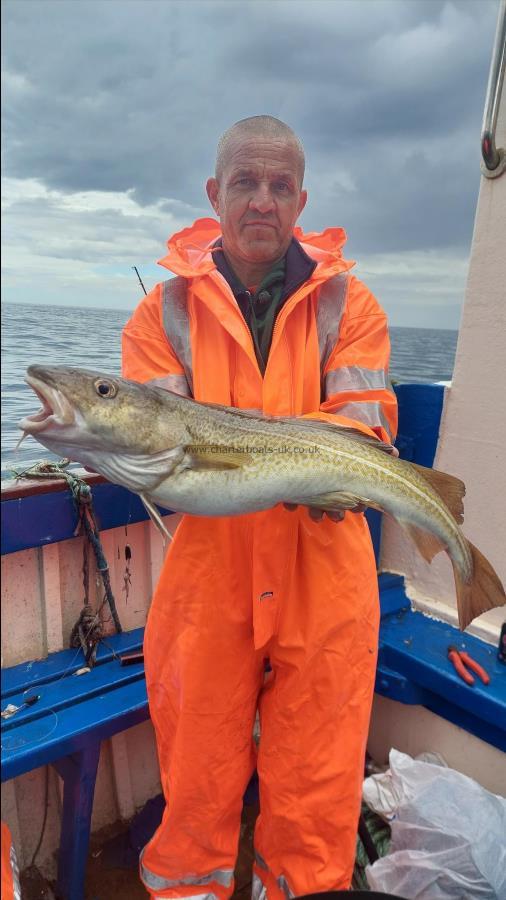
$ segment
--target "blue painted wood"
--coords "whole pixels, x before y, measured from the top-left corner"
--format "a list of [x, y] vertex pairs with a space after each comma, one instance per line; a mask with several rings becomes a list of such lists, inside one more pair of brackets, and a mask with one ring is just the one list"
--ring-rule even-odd
[[[40, 698], [34, 705], [1, 722], [2, 748], [1, 753], [2, 782], [70, 754], [84, 750], [92, 737], [94, 741], [104, 739], [149, 718], [143, 663], [123, 667], [114, 655], [142, 647], [143, 628], [106, 639], [112, 650], [100, 646], [97, 656], [98, 664], [88, 673], [78, 676], [72, 673], [84, 665], [83, 651], [62, 651], [50, 655], [46, 661], [36, 661], [3, 670], [2, 687], [2, 710], [9, 702], [20, 706], [26, 691], [39, 694]], [[49, 670], [44, 674], [45, 664]]]
[[65, 781], [58, 862], [57, 891], [58, 896], [72, 900], [84, 900], [84, 891], [86, 867], [88, 854], [94, 793], [100, 752], [100, 740], [90, 740], [86, 746], [77, 754], [65, 757], [65, 767], [58, 767]]
[[[2, 686], [1, 693], [2, 701], [6, 698], [11, 698], [14, 694], [19, 694], [29, 687], [33, 688], [47, 682], [53, 682], [65, 675], [72, 674], [84, 665], [82, 651], [75, 649], [68, 649], [49, 654], [45, 659], [27, 661], [13, 667], [2, 669]], [[144, 628], [140, 627], [120, 634], [107, 637], [104, 642], [100, 643], [97, 652], [97, 667], [114, 659], [114, 653], [119, 654], [134, 651], [142, 647]]]
[[27, 692], [39, 694], [38, 702], [1, 723], [2, 761], [2, 782], [47, 764], [52, 764], [64, 780], [64, 792], [60, 847], [58, 861], [58, 895], [65, 900], [83, 900], [85, 875], [95, 784], [101, 741], [149, 718], [143, 663], [139, 663], [125, 667], [120, 665], [119, 654], [142, 648], [144, 628], [106, 638], [107, 645], [101, 644], [98, 649], [96, 666], [89, 672], [82, 675], [75, 674], [85, 661], [81, 650], [65, 650], [49, 655], [46, 660], [29, 661], [2, 671], [2, 710], [9, 702], [19, 706]]
[[[41, 494], [14, 499], [3, 499], [1, 503], [1, 551], [2, 555], [34, 547], [42, 546], [74, 537], [78, 519], [69, 489], [65, 489], [60, 492]], [[110, 483], [94, 484], [92, 491], [95, 511], [100, 530], [105, 530], [146, 520], [149, 518], [140, 498], [126, 489]], [[169, 510], [161, 510], [162, 515], [170, 514]]]
[[[439, 436], [440, 422], [444, 399], [444, 386], [432, 384], [399, 384], [394, 386], [398, 404], [398, 432], [395, 445], [399, 451], [400, 458], [429, 467], [433, 465]], [[370, 530], [376, 560], [379, 564], [381, 536], [382, 513], [368, 508], [365, 514]]]
[[404, 577], [390, 573], [381, 573], [378, 578], [381, 617], [404, 610], [412, 607], [409, 599], [404, 592]]
[[[498, 659], [497, 648], [444, 623], [408, 609], [409, 601], [405, 596], [403, 587], [390, 589], [399, 593], [397, 601], [399, 611], [383, 616], [381, 623], [376, 689], [377, 693], [405, 703], [418, 703], [502, 750], [506, 750], [506, 668]], [[446, 654], [449, 644], [464, 649], [488, 672], [491, 680], [489, 685], [484, 685], [476, 675], [474, 686], [467, 685], [457, 674]]]
[[396, 443], [402, 458], [430, 468], [433, 464], [439, 436], [439, 430], [444, 398], [444, 386], [435, 384], [413, 384], [394, 385], [397, 397], [399, 421], [398, 436]]

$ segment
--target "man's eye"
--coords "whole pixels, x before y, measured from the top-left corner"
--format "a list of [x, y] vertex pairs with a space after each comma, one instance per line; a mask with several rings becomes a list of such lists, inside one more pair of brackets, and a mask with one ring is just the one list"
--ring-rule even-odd
[[240, 186], [243, 187], [250, 187], [254, 184], [253, 179], [247, 177], [243, 177], [243, 178], [238, 179], [236, 183]]
[[281, 192], [287, 192], [290, 190], [290, 186], [288, 183], [284, 182], [277, 182], [276, 185], [276, 190], [280, 191]]

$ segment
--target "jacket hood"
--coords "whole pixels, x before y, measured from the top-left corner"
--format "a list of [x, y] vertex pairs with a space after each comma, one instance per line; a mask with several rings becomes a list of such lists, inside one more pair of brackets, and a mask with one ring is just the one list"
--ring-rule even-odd
[[[211, 218], [196, 219], [193, 225], [174, 234], [167, 242], [168, 254], [157, 262], [177, 275], [192, 277], [205, 275], [216, 268], [211, 252], [212, 247], [221, 234], [220, 222]], [[348, 270], [354, 265], [354, 261], [345, 261], [342, 256], [342, 249], [347, 239], [344, 229], [338, 227], [328, 228], [321, 232], [312, 232], [304, 233], [300, 227], [296, 225], [293, 235], [301, 244], [306, 254], [317, 262], [312, 278], [327, 277]]]

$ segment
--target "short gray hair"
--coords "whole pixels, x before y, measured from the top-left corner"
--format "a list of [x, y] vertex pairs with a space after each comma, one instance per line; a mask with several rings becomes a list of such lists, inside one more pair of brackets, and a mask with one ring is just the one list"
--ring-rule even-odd
[[286, 124], [280, 120], [270, 115], [259, 115], [246, 118], [235, 123], [221, 136], [218, 142], [216, 158], [215, 177], [219, 181], [223, 173], [229, 144], [234, 138], [244, 136], [256, 136], [283, 139], [295, 147], [298, 157], [301, 185], [303, 180], [305, 168], [305, 155], [302, 143], [293, 130]]

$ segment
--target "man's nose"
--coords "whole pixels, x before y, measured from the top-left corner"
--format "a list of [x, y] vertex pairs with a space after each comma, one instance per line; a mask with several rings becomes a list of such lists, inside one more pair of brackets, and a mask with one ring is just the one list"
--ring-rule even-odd
[[274, 201], [268, 185], [261, 185], [263, 184], [257, 186], [256, 190], [250, 200], [250, 208], [254, 209], [263, 214], [270, 212], [274, 209]]

